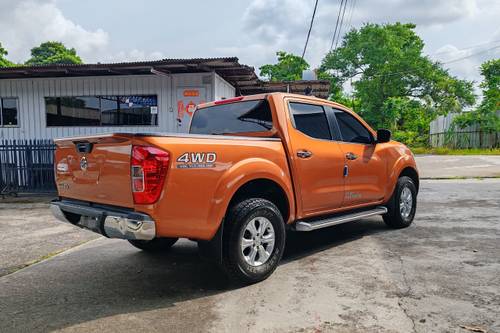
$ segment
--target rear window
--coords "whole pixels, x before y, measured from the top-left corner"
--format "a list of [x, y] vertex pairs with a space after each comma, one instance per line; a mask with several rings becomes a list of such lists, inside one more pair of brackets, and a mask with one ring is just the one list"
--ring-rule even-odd
[[267, 100], [254, 100], [248, 101], [217, 105], [197, 110], [193, 116], [191, 124], [190, 133], [195, 134], [227, 134], [249, 132], [258, 132], [267, 131], [273, 128], [271, 111]]

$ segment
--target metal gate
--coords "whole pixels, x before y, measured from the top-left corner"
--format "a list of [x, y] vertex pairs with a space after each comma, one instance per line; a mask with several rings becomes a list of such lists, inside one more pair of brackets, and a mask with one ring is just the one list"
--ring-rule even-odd
[[55, 145], [51, 140], [0, 140], [0, 195], [23, 193], [54, 193], [56, 190], [54, 178], [54, 169], [53, 165]]

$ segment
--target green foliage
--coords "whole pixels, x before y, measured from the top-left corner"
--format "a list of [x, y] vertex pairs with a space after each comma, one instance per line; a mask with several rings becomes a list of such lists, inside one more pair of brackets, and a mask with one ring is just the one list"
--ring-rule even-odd
[[416, 25], [396, 23], [387, 25], [366, 24], [358, 30], [353, 29], [346, 34], [340, 47], [326, 55], [320, 68], [320, 77], [329, 79], [332, 84], [331, 90], [334, 98], [339, 95], [345, 82], [352, 80], [354, 95], [360, 106], [357, 110], [374, 128], [387, 128], [393, 131], [395, 137], [407, 143], [425, 144], [428, 134], [429, 124], [437, 115], [460, 111], [465, 107], [473, 105], [475, 101], [472, 82], [461, 80], [451, 76], [439, 63], [432, 61], [422, 54], [424, 43], [414, 30]]
[[278, 64], [267, 64], [260, 67], [260, 75], [271, 81], [291, 81], [300, 80], [302, 77], [302, 72], [310, 67], [306, 61], [300, 57], [283, 51], [278, 51], [276, 54], [278, 58]]
[[1, 42], [0, 44], [0, 67], [11, 67], [15, 65], [4, 57], [6, 56], [8, 54], [7, 50], [3, 48]]
[[40, 46], [31, 49], [31, 58], [24, 64], [29, 65], [37, 65], [60, 64], [81, 64], [82, 62], [81, 58], [76, 54], [76, 50], [73, 48], [67, 48], [60, 42], [51, 41], [42, 43]]
[[500, 132], [500, 118], [497, 113], [500, 109], [500, 58], [483, 63], [481, 67], [481, 73], [484, 77], [484, 81], [480, 84], [483, 94], [483, 100], [477, 109], [473, 111], [463, 113], [454, 118], [453, 125], [463, 129], [472, 125], [478, 125], [480, 131], [489, 133]]

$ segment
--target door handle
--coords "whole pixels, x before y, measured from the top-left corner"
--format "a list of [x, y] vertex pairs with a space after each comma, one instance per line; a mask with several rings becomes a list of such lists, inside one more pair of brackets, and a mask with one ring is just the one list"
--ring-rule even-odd
[[297, 155], [299, 158], [303, 158], [304, 159], [308, 158], [312, 156], [312, 152], [311, 152], [307, 150], [299, 150], [298, 152], [297, 150]]
[[354, 160], [358, 158], [359, 157], [355, 154], [351, 152], [350, 152], [346, 154], [346, 158], [349, 160]]

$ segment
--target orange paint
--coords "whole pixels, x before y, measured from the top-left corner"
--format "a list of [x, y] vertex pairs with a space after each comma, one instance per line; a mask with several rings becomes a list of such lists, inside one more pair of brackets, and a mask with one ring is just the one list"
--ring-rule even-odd
[[[331, 106], [353, 114], [373, 135], [377, 135], [359, 116], [340, 104], [312, 97], [291, 94], [273, 93], [273, 94], [246, 96], [242, 101], [268, 98], [272, 110], [273, 128], [268, 132], [244, 133], [247, 138], [216, 136], [190, 137], [180, 136], [136, 136], [132, 134], [116, 134], [56, 140], [57, 147], [55, 161], [62, 165], [56, 176], [60, 196], [130, 208], [149, 215], [156, 221], [157, 237], [185, 237], [193, 239], [211, 239], [218, 229], [226, 213], [230, 201], [237, 190], [248, 181], [259, 179], [272, 180], [281, 187], [288, 200], [290, 215], [286, 222], [292, 223], [301, 218], [343, 211], [385, 203], [390, 198], [401, 171], [407, 167], [417, 170], [412, 153], [403, 145], [394, 141], [377, 144], [356, 144], [314, 139], [295, 129], [290, 119], [289, 101]], [[131, 191], [130, 172], [130, 153], [132, 145], [150, 145], [168, 151], [170, 155], [170, 165], [160, 198], [154, 205], [134, 205]], [[197, 168], [178, 168], [176, 160], [187, 152], [212, 153], [217, 156], [213, 166]], [[77, 153], [73, 142], [82, 140], [94, 143], [93, 150], [89, 154]], [[302, 159], [296, 156], [299, 149], [306, 149], [314, 153], [310, 159]], [[84, 173], [79, 166], [83, 155], [88, 159], [88, 168]], [[345, 156], [348, 151], [360, 156], [354, 161], [346, 161]], [[203, 112], [203, 108], [214, 105], [212, 101], [198, 106], [197, 112]], [[189, 112], [184, 104], [178, 104], [178, 112]], [[347, 162], [350, 174], [344, 178], [343, 167]], [[65, 172], [64, 163], [69, 166]], [[262, 140], [271, 137], [275, 140]]]

